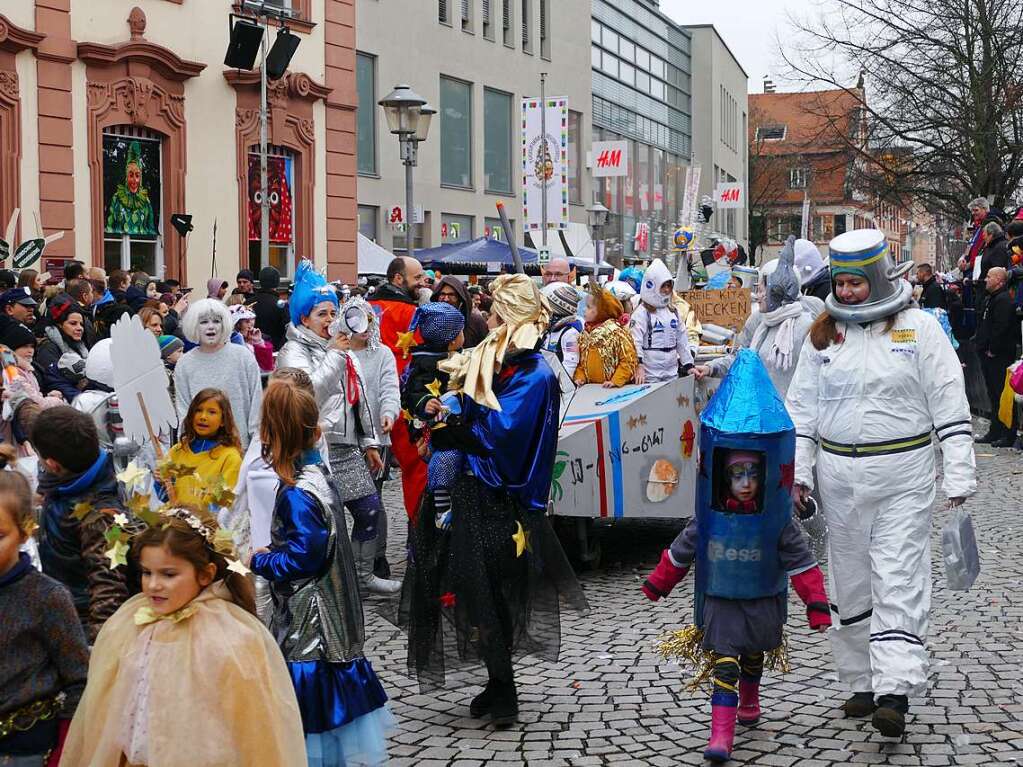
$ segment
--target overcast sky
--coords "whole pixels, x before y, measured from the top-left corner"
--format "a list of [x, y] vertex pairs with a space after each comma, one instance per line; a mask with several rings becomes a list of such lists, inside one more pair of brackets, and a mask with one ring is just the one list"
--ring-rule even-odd
[[748, 74], [750, 93], [761, 93], [764, 76], [772, 77], [778, 83], [780, 73], [776, 41], [778, 32], [784, 34], [787, 27], [787, 12], [790, 8], [799, 9], [805, 4], [790, 0], [727, 0], [723, 2], [711, 0], [695, 3], [690, 0], [660, 0], [661, 10], [680, 24], [713, 24]]

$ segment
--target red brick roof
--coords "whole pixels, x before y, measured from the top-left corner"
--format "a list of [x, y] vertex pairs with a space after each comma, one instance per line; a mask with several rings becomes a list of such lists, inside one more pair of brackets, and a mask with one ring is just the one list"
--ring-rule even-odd
[[[749, 140], [752, 154], [764, 155], [797, 153], [801, 154], [843, 151], [847, 148], [846, 139], [854, 133], [852, 121], [863, 94], [858, 89], [793, 93], [750, 94]], [[757, 140], [757, 127], [785, 127], [784, 139], [779, 140]]]

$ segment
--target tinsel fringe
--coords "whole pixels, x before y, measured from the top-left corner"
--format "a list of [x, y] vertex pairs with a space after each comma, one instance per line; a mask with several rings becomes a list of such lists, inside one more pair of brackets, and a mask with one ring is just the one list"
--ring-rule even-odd
[[[690, 625], [659, 637], [656, 646], [658, 653], [666, 660], [676, 660], [693, 668], [694, 677], [687, 687], [689, 692], [696, 692], [706, 686], [709, 690], [712, 686], [713, 661], [715, 657], [714, 653], [702, 647], [703, 631], [695, 625]], [[790, 669], [788, 650], [787, 635], [783, 633], [781, 645], [765, 653], [764, 667], [768, 670], [788, 673]]]

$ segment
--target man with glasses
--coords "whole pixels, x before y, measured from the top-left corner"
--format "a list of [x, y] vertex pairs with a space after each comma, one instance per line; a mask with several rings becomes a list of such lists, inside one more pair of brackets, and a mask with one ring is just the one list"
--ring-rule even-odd
[[552, 257], [546, 267], [542, 268], [542, 274], [543, 284], [546, 285], [556, 282], [563, 282], [574, 285], [576, 276], [574, 268], [572, 268], [568, 260], [563, 257]]

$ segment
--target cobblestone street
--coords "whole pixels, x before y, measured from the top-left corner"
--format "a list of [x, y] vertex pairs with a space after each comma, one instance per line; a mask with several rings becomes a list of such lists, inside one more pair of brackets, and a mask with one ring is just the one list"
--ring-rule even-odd
[[[391, 765], [472, 765], [495, 764], [565, 765], [700, 765], [709, 729], [708, 695], [686, 691], [687, 675], [675, 664], [661, 661], [654, 648], [657, 636], [692, 620], [692, 577], [687, 578], [669, 598], [653, 605], [639, 593], [640, 582], [679, 528], [678, 524], [630, 522], [604, 531], [602, 567], [579, 576], [592, 608], [589, 616], [565, 616], [560, 662], [552, 664], [529, 659], [517, 667], [521, 724], [501, 732], [468, 717], [468, 704], [478, 687], [423, 696], [405, 672], [405, 636], [367, 609], [368, 654], [389, 693], [400, 726], [391, 739]], [[792, 671], [785, 675], [767, 673], [762, 691], [765, 714], [758, 726], [738, 729], [732, 764], [814, 767], [838, 764], [945, 765], [1023, 764], [1023, 601], [1023, 549], [1020, 514], [1023, 495], [1023, 463], [1018, 452], [978, 447], [979, 492], [966, 506], [973, 516], [983, 561], [983, 572], [970, 592], [947, 591], [940, 556], [940, 529], [948, 515], [940, 491], [933, 529], [934, 606], [929, 639], [932, 687], [927, 698], [913, 700], [905, 741], [883, 740], [866, 721], [842, 719], [837, 708], [846, 695], [837, 684], [826, 636], [808, 631], [802, 606], [792, 594], [788, 629]], [[402, 562], [405, 524], [396, 481], [385, 491], [392, 527], [391, 563]]]

